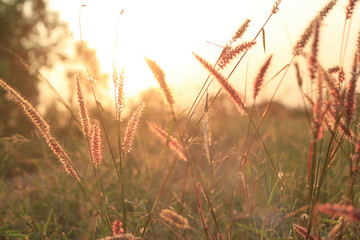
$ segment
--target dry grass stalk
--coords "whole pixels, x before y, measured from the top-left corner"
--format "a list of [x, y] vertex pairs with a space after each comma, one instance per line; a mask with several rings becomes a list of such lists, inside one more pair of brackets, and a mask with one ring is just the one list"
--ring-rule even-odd
[[83, 134], [87, 135], [85, 136], [89, 136], [91, 135], [90, 132], [91, 125], [90, 124], [90, 120], [87, 109], [85, 103], [83, 94], [80, 82], [80, 77], [76, 73], [75, 78], [77, 90], [77, 96], [79, 105], [81, 122], [82, 130]]
[[119, 220], [115, 220], [112, 225], [112, 231], [113, 235], [118, 235], [124, 233], [124, 229], [122, 227], [122, 222]]
[[254, 82], [254, 88], [253, 99], [255, 100], [260, 90], [264, 80], [265, 74], [270, 64], [272, 58], [272, 54], [265, 62], [261, 68]]
[[15, 102], [17, 102], [22, 109], [25, 114], [35, 126], [43, 136], [45, 138], [48, 145], [57, 157], [64, 167], [66, 171], [74, 176], [77, 175], [76, 170], [74, 169], [69, 157], [65, 152], [61, 146], [53, 136], [51, 135], [49, 126], [43, 118], [39, 114], [33, 106], [26, 100], [14, 89], [8, 85], [0, 78], [0, 86], [2, 87], [9, 93], [14, 97]]
[[142, 103], [133, 114], [128, 123], [127, 128], [126, 128], [124, 137], [122, 147], [125, 153], [129, 153], [131, 151], [132, 147], [133, 141], [138, 124], [145, 105], [146, 104]]
[[166, 100], [171, 107], [174, 103], [174, 99], [169, 87], [168, 87], [163, 70], [157, 65], [155, 61], [151, 60], [152, 59], [145, 58], [145, 60], [153, 74], [159, 85]]
[[295, 67], [296, 73], [297, 83], [300, 89], [301, 87], [302, 89], [303, 80], [301, 76], [300, 71], [299, 65], [296, 61], [294, 65]]
[[308, 233], [308, 230], [305, 228], [299, 225], [295, 224], [293, 224], [293, 226], [297, 233], [308, 240], [317, 240], [317, 238], [310, 234], [309, 235], [307, 239], [306, 237]]
[[92, 159], [94, 164], [99, 165], [100, 165], [103, 157], [102, 152], [102, 142], [100, 125], [98, 121], [97, 120], [93, 126], [90, 142]]
[[256, 42], [245, 42], [241, 44], [240, 44], [234, 48], [233, 48], [229, 46], [224, 47], [223, 51], [222, 51], [218, 65], [221, 69], [225, 68], [230, 62], [232, 60], [241, 53], [250, 48], [256, 44]]
[[230, 98], [234, 103], [239, 111], [243, 114], [246, 114], [246, 109], [243, 101], [240, 95], [227, 80], [224, 76], [223, 76], [207, 62], [202, 58], [196, 54], [194, 53], [193, 52], [194, 55], [203, 66], [215, 77], [224, 89], [228, 94]]
[[109, 236], [104, 238], [98, 239], [101, 240], [134, 240], [136, 239], [133, 234], [125, 233], [127, 234], [119, 234], [111, 236]]
[[342, 217], [340, 216], [342, 216], [348, 219], [353, 222], [357, 222], [360, 223], [360, 209], [356, 209], [354, 206], [350, 205], [330, 204], [329, 203], [327, 204], [318, 205], [317, 208], [318, 211], [329, 215]]
[[230, 43], [230, 45], [234, 42], [240, 39], [241, 39], [241, 38], [246, 31], [249, 26], [250, 20], [251, 19], [246, 19], [244, 23], [239, 27], [235, 34], [232, 38], [232, 39]]
[[[168, 136], [167, 132], [160, 127], [153, 123], [149, 122], [148, 121], [148, 125], [151, 131], [153, 131], [160, 139], [164, 144], [168, 144], [171, 150], [172, 149], [178, 156], [178, 157], [186, 162], [188, 161], [183, 148], [173, 136]], [[167, 142], [168, 137], [169, 137], [169, 141]]]
[[163, 209], [160, 214], [160, 217], [164, 219], [170, 223], [173, 224], [179, 228], [187, 228], [189, 227], [188, 222], [188, 220], [182, 216], [173, 211], [169, 209]]

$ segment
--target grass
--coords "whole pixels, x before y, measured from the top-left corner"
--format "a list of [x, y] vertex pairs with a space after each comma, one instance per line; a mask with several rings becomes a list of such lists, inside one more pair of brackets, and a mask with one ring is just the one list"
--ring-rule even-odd
[[[221, 239], [358, 239], [360, 216], [358, 207], [359, 195], [359, 166], [360, 144], [358, 133], [358, 120], [359, 114], [355, 91], [360, 67], [360, 45], [349, 41], [347, 32], [354, 2], [350, 0], [344, 26], [344, 41], [339, 48], [343, 57], [347, 45], [355, 44], [351, 74], [343, 76], [343, 59], [333, 73], [317, 59], [322, 22], [337, 1], [330, 1], [310, 23], [294, 47], [293, 58], [274, 76], [266, 75], [273, 58], [264, 59], [264, 65], [260, 67], [253, 88], [248, 88], [248, 95], [253, 96], [253, 104], [247, 104], [228, 80], [260, 34], [264, 34], [263, 27], [249, 44], [237, 45], [243, 32], [249, 27], [249, 20], [244, 22], [213, 65], [200, 56], [193, 54], [210, 73], [190, 108], [184, 111], [174, 108], [176, 103], [161, 68], [151, 59], [145, 59], [158, 82], [165, 101], [160, 98], [158, 91], [152, 90], [143, 95], [144, 105], [132, 108], [133, 116], [124, 116], [122, 84], [127, 78], [114, 67], [113, 78], [116, 90], [115, 109], [106, 111], [97, 103], [96, 86], [90, 81], [91, 94], [84, 96], [81, 89], [84, 83], [76, 76], [80, 113], [77, 118], [78, 129], [57, 140], [53, 131], [31, 105], [18, 93], [1, 79], [0, 85], [9, 92], [35, 126], [36, 133], [30, 140], [17, 136], [0, 139], [2, 150], [0, 193], [0, 239], [96, 239], [108, 237], [107, 239]], [[304, 109], [290, 110], [272, 101], [289, 68], [305, 58], [309, 62], [297, 75], [299, 90], [304, 100]], [[256, 98], [261, 92], [264, 80], [278, 79], [278, 85], [268, 103], [257, 104]], [[212, 81], [218, 81], [222, 87], [215, 95], [208, 95], [207, 88]], [[264, 26], [277, 11], [281, 1], [277, 1]], [[92, 96], [95, 108], [89, 111], [86, 100]], [[237, 62], [230, 70], [226, 70], [226, 63]], [[111, 230], [115, 221], [118, 225], [117, 230]], [[54, 154], [62, 165], [54, 161]], [[30, 166], [24, 166], [22, 162], [29, 162]]]

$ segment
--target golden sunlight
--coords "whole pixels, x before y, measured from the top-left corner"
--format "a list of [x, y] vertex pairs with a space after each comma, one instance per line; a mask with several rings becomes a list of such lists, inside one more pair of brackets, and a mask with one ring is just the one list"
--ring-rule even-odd
[[[156, 61], [166, 74], [166, 78], [170, 86], [174, 90], [175, 96], [180, 94], [182, 98], [194, 99], [206, 76], [206, 71], [197, 63], [192, 54], [193, 51], [199, 53], [211, 62], [214, 62], [222, 50], [221, 46], [225, 45], [245, 19], [251, 19], [250, 26], [244, 37], [244, 41], [251, 40], [270, 14], [273, 2], [265, 0], [250, 2], [228, 0], [224, 1], [190, 1], [186, 0], [179, 3], [172, 3], [163, 0], [149, 1], [107, 1], [82, 1], [86, 6], [80, 10], [80, 21], [83, 40], [88, 42], [91, 47], [95, 48], [103, 71], [111, 74], [114, 57], [119, 70], [124, 66], [126, 79], [124, 89], [127, 96], [136, 96], [139, 92], [151, 87], [158, 86], [143, 58], [147, 57]], [[281, 5], [281, 11], [273, 17], [265, 29], [266, 37], [266, 52], [264, 52], [262, 38], [257, 38], [257, 45], [248, 55], [246, 61], [234, 75], [237, 80], [236, 85], [244, 90], [245, 78], [253, 79], [259, 65], [266, 59], [269, 54], [276, 52], [277, 59], [270, 69], [272, 76], [286, 65], [291, 58], [291, 50], [301, 33], [303, 28], [326, 1], [317, 1], [305, 0], [303, 1], [283, 1]], [[70, 27], [76, 41], [80, 39], [79, 22], [79, 9], [81, 5], [63, 1], [52, 3], [53, 7], [59, 9], [62, 16], [70, 22]], [[301, 98], [294, 100], [294, 94], [298, 95], [293, 80], [285, 81], [277, 97], [282, 100], [293, 105]], [[336, 25], [337, 19], [343, 15], [345, 10], [338, 7], [334, 12], [335, 17], [329, 17], [329, 24]], [[268, 95], [265, 88], [264, 93], [265, 98], [269, 96], [276, 85], [268, 84]], [[331, 44], [341, 40], [336, 38], [325, 40]], [[184, 87], [190, 83], [194, 87], [190, 89]], [[118, 42], [115, 52], [115, 42], [117, 38]], [[292, 78], [293, 72], [286, 75]], [[325, 56], [325, 61], [332, 58]], [[247, 66], [249, 70], [245, 73]]]

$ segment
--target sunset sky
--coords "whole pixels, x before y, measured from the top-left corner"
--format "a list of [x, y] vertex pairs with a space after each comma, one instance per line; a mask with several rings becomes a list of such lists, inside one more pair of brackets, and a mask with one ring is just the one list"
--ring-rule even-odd
[[[80, 40], [79, 25], [79, 12], [81, 4], [87, 4], [81, 11], [81, 21], [83, 40], [87, 41], [92, 48], [96, 49], [103, 71], [111, 73], [116, 33], [116, 26], [120, 13], [124, 8], [124, 13], [120, 16], [118, 32], [119, 43], [116, 51], [118, 66], [125, 67], [126, 74], [125, 91], [128, 97], [134, 95], [140, 91], [157, 84], [145, 62], [144, 57], [150, 58], [156, 61], [165, 72], [167, 80], [177, 99], [184, 101], [194, 99], [207, 75], [207, 73], [193, 56], [192, 52], [197, 53], [213, 64], [223, 48], [207, 43], [209, 42], [223, 46], [229, 41], [236, 30], [248, 17], [251, 21], [250, 26], [242, 41], [252, 40], [270, 14], [274, 1], [266, 0], [246, 1], [242, 0], [210, 1], [167, 1], [163, 0], [147, 1], [119, 1], [111, 0], [97, 1], [50, 1], [51, 8], [59, 11], [62, 19], [69, 22], [70, 30], [75, 40]], [[283, 0], [279, 7], [280, 11], [270, 19], [265, 28], [266, 44], [266, 54], [263, 48], [261, 34], [258, 39], [256, 47], [249, 51], [240, 66], [230, 80], [239, 91], [244, 95], [246, 72], [248, 66], [248, 81], [251, 83], [261, 65], [270, 54], [274, 54], [273, 61], [267, 75], [267, 80], [290, 61], [293, 46], [309, 22], [328, 0]], [[320, 54], [322, 63], [327, 67], [331, 67], [339, 63], [340, 44], [345, 15], [346, 0], [338, 1], [338, 3], [325, 22], [321, 32], [321, 41]], [[297, 105], [300, 99], [292, 66], [276, 98], [290, 105]], [[280, 79], [278, 76], [273, 82], [265, 87], [260, 95], [265, 99], [271, 95]], [[359, 15], [355, 8], [355, 17], [352, 23], [352, 32], [356, 33], [359, 26]], [[356, 34], [351, 34], [349, 44], [349, 53], [355, 42]], [[345, 63], [351, 63], [353, 57], [348, 53]], [[210, 89], [215, 92], [220, 85], [214, 84]], [[306, 75], [306, 67], [302, 69]], [[253, 88], [249, 84], [248, 91]]]

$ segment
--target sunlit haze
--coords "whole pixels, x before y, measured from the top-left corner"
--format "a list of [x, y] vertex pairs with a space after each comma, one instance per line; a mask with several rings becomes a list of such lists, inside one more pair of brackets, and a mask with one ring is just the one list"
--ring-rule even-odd
[[[114, 55], [115, 40], [118, 36], [118, 44], [115, 52], [117, 68], [124, 67], [126, 75], [125, 84], [125, 92], [127, 96], [132, 96], [149, 87], [157, 87], [157, 83], [144, 61], [144, 56], [155, 60], [164, 71], [169, 84], [176, 97], [181, 95], [182, 101], [193, 100], [208, 74], [193, 57], [192, 52], [196, 52], [213, 64], [221, 52], [224, 45], [229, 41], [236, 30], [248, 17], [251, 21], [250, 26], [242, 40], [252, 40], [270, 14], [274, 1], [265, 0], [253, 1], [187, 1], [175, 2], [159, 0], [155, 1], [108, 1], [50, 1], [52, 8], [59, 11], [62, 19], [69, 22], [70, 29], [75, 40], [80, 40], [79, 24], [81, 27], [83, 40], [88, 42], [90, 47], [96, 49], [102, 70], [111, 74]], [[270, 54], [274, 54], [274, 59], [267, 77], [269, 79], [290, 61], [293, 46], [311, 19], [327, 1], [323, 0], [319, 1], [305, 0], [301, 1], [289, 0], [283, 0], [279, 7], [280, 11], [271, 18], [265, 29], [266, 53], [264, 52], [262, 34], [258, 37], [256, 47], [249, 52], [230, 80], [240, 92], [244, 93], [246, 77], [251, 82], [262, 63]], [[326, 21], [321, 34], [326, 37], [321, 39], [324, 49], [331, 49], [332, 45], [340, 45], [345, 13], [346, 0], [339, 3]], [[296, 88], [295, 76], [292, 67], [287, 74], [276, 99], [284, 102], [289, 105], [298, 105], [300, 96]], [[320, 49], [323, 65], [333, 66], [339, 62], [339, 52], [324, 52]], [[278, 76], [262, 90], [264, 99], [270, 97], [280, 79]], [[357, 28], [358, 17], [353, 20], [353, 28]], [[219, 87], [215, 84], [210, 89], [215, 92]], [[79, 10], [83, 4], [87, 6]]]

